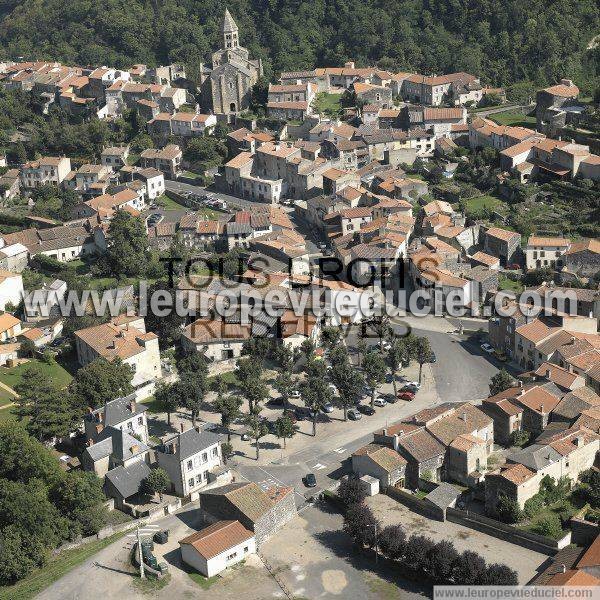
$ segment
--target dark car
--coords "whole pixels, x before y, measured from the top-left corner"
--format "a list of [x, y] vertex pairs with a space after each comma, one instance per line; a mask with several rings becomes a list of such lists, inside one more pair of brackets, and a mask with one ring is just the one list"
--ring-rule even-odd
[[431, 352], [429, 359], [429, 363], [435, 363], [437, 362], [437, 358], [435, 353], [433, 352]]
[[370, 416], [375, 414], [375, 409], [368, 405], [362, 405], [362, 404], [357, 407], [358, 411], [365, 415]]
[[310, 473], [305, 476], [304, 481], [305, 485], [310, 488], [315, 487], [316, 487], [317, 484], [315, 475], [311, 473]]
[[397, 399], [395, 395], [390, 393], [391, 394], [385, 394], [382, 396], [388, 404], [393, 404], [397, 402]]

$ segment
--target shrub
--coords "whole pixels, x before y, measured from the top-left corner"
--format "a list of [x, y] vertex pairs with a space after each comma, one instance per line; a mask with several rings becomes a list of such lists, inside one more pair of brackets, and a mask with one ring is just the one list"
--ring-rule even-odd
[[509, 438], [509, 442], [511, 446], [516, 446], [521, 447], [528, 443], [530, 437], [530, 433], [526, 431], [522, 430], [518, 430], [511, 433]]
[[457, 585], [472, 585], [479, 584], [483, 581], [486, 570], [486, 562], [481, 556], [474, 552], [468, 550], [457, 556], [454, 562], [453, 569], [453, 576], [454, 580]]
[[518, 522], [522, 517], [522, 512], [517, 502], [511, 499], [506, 496], [502, 495], [499, 499], [496, 506], [496, 515], [500, 521], [510, 524]]
[[526, 501], [524, 507], [523, 515], [527, 518], [531, 518], [540, 512], [540, 510], [544, 508], [545, 504], [545, 500], [542, 494], [538, 493], [531, 498]]
[[454, 564], [458, 556], [458, 554], [453, 543], [446, 540], [442, 540], [436, 544], [428, 553], [428, 563], [429, 561], [428, 571], [433, 578], [439, 581], [444, 581], [449, 579], [452, 574]]
[[359, 504], [363, 503], [366, 497], [366, 492], [361, 484], [360, 480], [354, 477], [348, 477], [343, 479], [338, 489], [338, 496], [345, 506], [349, 507], [355, 504]]
[[560, 538], [562, 534], [562, 527], [560, 519], [557, 514], [550, 514], [540, 519], [531, 529], [535, 533], [556, 539]]
[[505, 565], [495, 563], [488, 566], [483, 577], [483, 585], [500, 585], [513, 586], [518, 585], [518, 576], [516, 572]]
[[404, 554], [406, 546], [406, 535], [403, 529], [400, 525], [387, 525], [381, 532], [378, 537], [378, 545], [384, 555], [391, 559], [398, 560], [402, 558]]
[[429, 538], [421, 535], [413, 535], [407, 540], [405, 551], [405, 561], [414, 571], [426, 571], [429, 565], [428, 557], [429, 551], [433, 548], [434, 544]]
[[355, 503], [349, 507], [344, 517], [344, 529], [359, 547], [373, 547], [375, 544], [375, 529], [379, 524], [369, 507], [364, 504]]

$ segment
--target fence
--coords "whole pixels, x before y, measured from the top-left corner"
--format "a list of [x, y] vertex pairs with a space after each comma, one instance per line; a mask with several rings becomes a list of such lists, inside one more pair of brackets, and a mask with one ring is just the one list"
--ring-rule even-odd
[[414, 495], [397, 488], [390, 486], [388, 486], [385, 492], [388, 496], [407, 506], [410, 509], [429, 518], [442, 521], [444, 520], [444, 510], [427, 501], [419, 498]]
[[571, 540], [571, 531], [560, 540], [538, 535], [475, 513], [460, 510], [449, 507], [446, 511], [446, 516], [447, 520], [462, 525], [503, 540], [529, 549], [538, 552], [552, 556], [559, 550], [563, 548], [569, 544]]

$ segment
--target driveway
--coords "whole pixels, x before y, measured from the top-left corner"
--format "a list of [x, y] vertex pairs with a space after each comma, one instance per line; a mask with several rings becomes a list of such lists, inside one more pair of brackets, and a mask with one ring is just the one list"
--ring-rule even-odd
[[535, 552], [449, 521], [443, 522], [432, 520], [410, 510], [406, 506], [383, 494], [379, 494], [367, 499], [367, 503], [383, 526], [391, 524], [401, 524], [408, 535], [415, 534], [424, 535], [437, 542], [444, 539], [452, 541], [458, 551], [473, 550], [485, 558], [488, 564], [497, 562], [506, 564], [518, 573], [520, 583], [525, 584], [535, 575], [542, 564], [548, 559], [547, 555]]

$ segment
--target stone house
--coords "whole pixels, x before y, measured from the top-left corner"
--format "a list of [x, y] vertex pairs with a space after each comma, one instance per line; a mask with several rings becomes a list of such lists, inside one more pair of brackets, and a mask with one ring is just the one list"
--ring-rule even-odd
[[70, 158], [64, 157], [42, 157], [40, 159], [26, 163], [21, 167], [20, 176], [22, 187], [30, 189], [42, 186], [48, 184], [59, 186], [71, 171], [71, 165]]
[[156, 450], [156, 459], [159, 467], [163, 468], [169, 475], [171, 492], [182, 497], [189, 497], [193, 500], [197, 499], [200, 491], [210, 483], [216, 480], [219, 469], [223, 463], [221, 447], [221, 436], [198, 425], [165, 440]]
[[265, 490], [253, 482], [230, 483], [231, 484], [205, 491], [200, 494], [200, 510], [216, 519], [226, 519], [237, 520], [249, 530], [254, 532], [258, 548], [297, 514], [293, 487], [272, 487]]
[[27, 266], [29, 261], [29, 255], [27, 247], [20, 243], [16, 243], [7, 245], [1, 245], [3, 242], [0, 237], [0, 269], [17, 273], [21, 273]]
[[404, 487], [404, 479], [406, 471], [407, 461], [396, 451], [388, 447], [375, 444], [370, 444], [355, 451], [352, 455], [352, 470], [359, 478], [365, 475], [369, 475], [379, 480], [380, 488], [382, 491], [389, 486], [393, 486]]
[[133, 377], [132, 384], [135, 386], [154, 381], [161, 376], [160, 358], [158, 342], [158, 337], [152, 332], [146, 333], [143, 319], [138, 319], [134, 322], [136, 326], [130, 326], [128, 322], [118, 317], [110, 322], [76, 331], [75, 336], [77, 356], [80, 365], [85, 366], [97, 358], [102, 357], [110, 361], [118, 358], [133, 368]]
[[211, 361], [217, 362], [240, 357], [244, 343], [252, 337], [252, 329], [250, 324], [245, 325], [209, 318], [200, 318], [186, 327], [182, 333], [181, 342], [183, 348], [188, 351], [198, 351]]
[[551, 123], [557, 111], [564, 107], [571, 105], [575, 103], [579, 94], [579, 89], [570, 79], [562, 79], [559, 84], [538, 91], [536, 97], [536, 116], [537, 130], [544, 131], [545, 127]]
[[101, 164], [109, 167], [116, 171], [117, 171], [127, 164], [127, 160], [129, 156], [129, 146], [122, 146], [120, 147], [109, 147], [104, 149], [101, 154]]
[[355, 82], [352, 87], [358, 101], [368, 105], [376, 105], [382, 108], [388, 109], [393, 107], [392, 92], [390, 88], [359, 82]]
[[483, 233], [483, 238], [484, 252], [500, 259], [500, 263], [502, 267], [508, 266], [518, 261], [518, 254], [520, 250], [521, 235], [517, 233], [499, 228], [490, 228]]
[[487, 470], [487, 461], [490, 452], [485, 440], [470, 434], [462, 434], [453, 440], [448, 447], [447, 462], [447, 478], [471, 487], [483, 480], [485, 471]]
[[596, 239], [588, 239], [580, 241], [574, 241], [564, 255], [564, 268], [567, 272], [586, 277], [593, 277], [600, 269], [600, 240]]
[[161, 149], [150, 149], [144, 150], [141, 154], [141, 167], [152, 167], [164, 173], [166, 177], [173, 179], [180, 173], [181, 169], [182, 151], [180, 147], [174, 144], [169, 144]]
[[525, 249], [526, 267], [529, 270], [546, 267], [559, 270], [563, 265], [563, 256], [568, 251], [570, 244], [570, 239], [559, 237], [555, 238], [547, 237], [541, 237], [532, 235], [529, 238]]
[[7, 172], [0, 176], [0, 194], [4, 200], [10, 200], [19, 195], [20, 189], [19, 169], [9, 169]]
[[0, 314], [0, 342], [6, 342], [19, 336], [22, 332], [22, 324], [20, 320], [9, 313], [5, 312]]
[[506, 446], [510, 443], [510, 437], [512, 433], [522, 430], [523, 413], [524, 409], [520, 406], [511, 400], [522, 391], [520, 387], [512, 387], [482, 401], [481, 410], [493, 419], [494, 425], [494, 437], [495, 441]]

